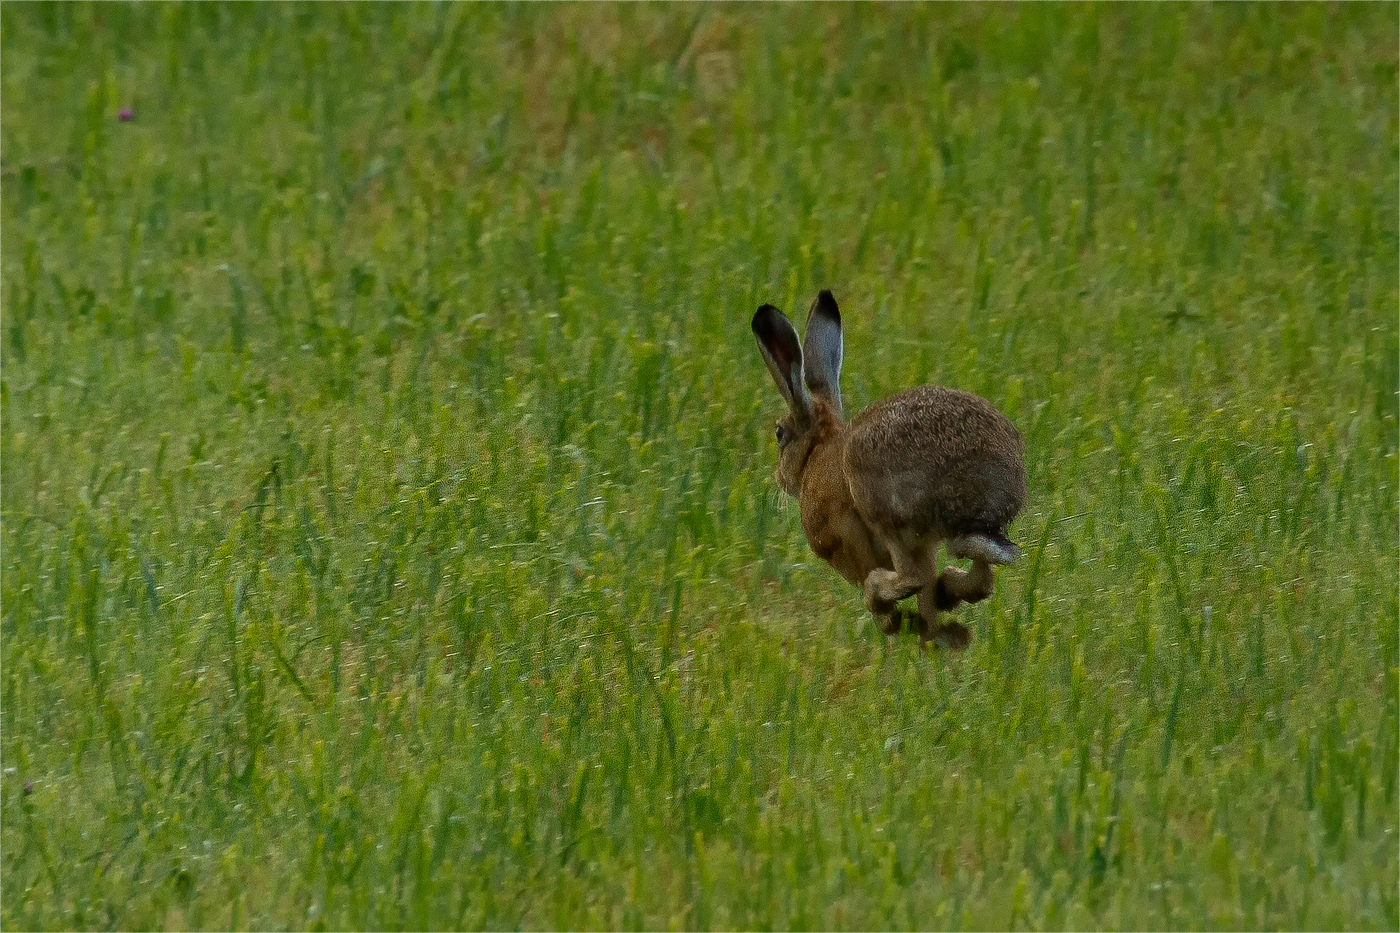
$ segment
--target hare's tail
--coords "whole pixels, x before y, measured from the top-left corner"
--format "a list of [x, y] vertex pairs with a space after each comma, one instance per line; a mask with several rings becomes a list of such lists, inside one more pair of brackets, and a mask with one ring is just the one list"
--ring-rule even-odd
[[948, 552], [953, 558], [965, 558], [1000, 565], [1013, 563], [1021, 558], [1022, 552], [1019, 546], [1001, 534], [968, 533], [956, 536], [947, 542]]

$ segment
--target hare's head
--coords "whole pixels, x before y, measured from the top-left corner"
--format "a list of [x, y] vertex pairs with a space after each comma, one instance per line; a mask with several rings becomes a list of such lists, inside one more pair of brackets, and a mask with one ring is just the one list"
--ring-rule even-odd
[[776, 477], [781, 489], [797, 497], [808, 461], [817, 446], [837, 436], [844, 427], [839, 386], [839, 378], [842, 359], [842, 335], [839, 309], [830, 291], [823, 290], [812, 304], [806, 328], [805, 342], [800, 342], [793, 324], [782, 312], [770, 305], [761, 306], [753, 317], [752, 327], [765, 361], [790, 410], [775, 426], [780, 455]]

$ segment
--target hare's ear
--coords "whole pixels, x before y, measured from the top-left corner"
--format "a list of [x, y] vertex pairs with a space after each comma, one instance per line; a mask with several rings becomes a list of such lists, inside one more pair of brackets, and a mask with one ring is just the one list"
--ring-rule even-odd
[[807, 323], [803, 352], [806, 363], [805, 380], [811, 393], [826, 400], [838, 416], [842, 417], [842, 411], [839, 380], [843, 353], [843, 341], [840, 314], [836, 301], [829, 290], [822, 290], [812, 305]]
[[803, 379], [803, 352], [795, 329], [790, 320], [775, 307], [765, 304], [754, 314], [752, 328], [765, 361], [780, 391], [793, 412], [803, 418], [811, 417], [811, 399]]

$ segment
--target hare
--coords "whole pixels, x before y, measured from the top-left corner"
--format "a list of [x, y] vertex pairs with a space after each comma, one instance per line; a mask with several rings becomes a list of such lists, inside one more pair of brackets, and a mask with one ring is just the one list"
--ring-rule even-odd
[[[851, 583], [863, 586], [865, 604], [885, 634], [898, 633], [905, 620], [896, 603], [916, 593], [921, 648], [931, 640], [959, 650], [970, 642], [971, 632], [958, 622], [938, 624], [937, 613], [985, 599], [994, 591], [993, 566], [1015, 562], [1022, 552], [1005, 534], [1025, 502], [1023, 442], [1014, 425], [985, 399], [968, 392], [929, 384], [909, 389], [871, 405], [847, 424], [843, 417], [839, 381], [843, 351], [840, 311], [830, 291], [823, 290], [811, 306], [803, 344], [790, 320], [772, 305], [761, 306], [751, 325], [764, 359], [790, 409], [775, 428], [780, 453], [775, 477], [782, 490], [799, 500], [801, 523], [810, 548]], [[942, 541], [952, 559], [972, 559], [971, 571], [951, 567], [937, 573], [935, 550]]]

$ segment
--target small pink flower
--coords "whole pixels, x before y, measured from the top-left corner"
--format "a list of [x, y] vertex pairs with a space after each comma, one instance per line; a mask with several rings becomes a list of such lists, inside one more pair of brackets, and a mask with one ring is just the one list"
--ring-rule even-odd
[[124, 108], [119, 111], [118, 118], [120, 122], [131, 122], [134, 118], [134, 113], [132, 109], [128, 108]]

